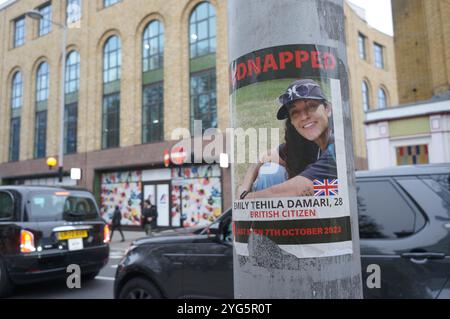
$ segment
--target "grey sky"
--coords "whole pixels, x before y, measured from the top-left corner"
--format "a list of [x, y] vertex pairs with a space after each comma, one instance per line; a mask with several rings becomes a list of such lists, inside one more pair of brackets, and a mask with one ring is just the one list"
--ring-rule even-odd
[[392, 36], [393, 34], [392, 10], [391, 7], [391, 0], [348, 0], [352, 3], [366, 10], [366, 18], [369, 24], [373, 27], [383, 32]]
[[[366, 17], [369, 24], [373, 27], [381, 31], [390, 35], [393, 35], [392, 19], [391, 6], [391, 0], [348, 0], [351, 2], [365, 9], [366, 11]], [[8, 0], [0, 0], [0, 4], [5, 2]]]

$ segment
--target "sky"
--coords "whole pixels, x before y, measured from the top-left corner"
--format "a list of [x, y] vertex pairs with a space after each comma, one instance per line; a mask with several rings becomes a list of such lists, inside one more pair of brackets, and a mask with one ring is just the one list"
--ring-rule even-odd
[[392, 17], [391, 0], [350, 0], [348, 1], [366, 10], [366, 18], [369, 24], [373, 27], [389, 35], [393, 36], [393, 26]]
[[[369, 24], [370, 25], [378, 30], [390, 35], [393, 35], [392, 17], [391, 8], [391, 0], [347, 0], [352, 3], [365, 9], [366, 11], [366, 17]], [[4, 3], [7, 0], [0, 0], [0, 4]]]

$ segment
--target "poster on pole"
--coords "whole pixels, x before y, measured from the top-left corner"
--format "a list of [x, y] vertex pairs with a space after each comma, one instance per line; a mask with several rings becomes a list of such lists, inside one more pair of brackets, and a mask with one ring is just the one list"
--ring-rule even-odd
[[234, 162], [232, 174], [233, 184], [233, 230], [236, 253], [241, 256], [251, 256], [249, 241], [252, 237], [259, 236], [271, 241], [283, 251], [300, 258], [317, 258], [353, 254], [347, 169], [344, 134], [344, 120], [340, 74], [342, 66], [337, 57], [336, 48], [307, 44], [272, 47], [252, 52], [232, 62], [230, 68], [231, 107], [234, 132]]

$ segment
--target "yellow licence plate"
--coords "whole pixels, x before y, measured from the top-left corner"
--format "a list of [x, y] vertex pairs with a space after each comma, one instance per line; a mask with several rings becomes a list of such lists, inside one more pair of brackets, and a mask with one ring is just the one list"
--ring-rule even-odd
[[61, 240], [65, 240], [79, 238], [84, 238], [88, 237], [88, 231], [86, 230], [80, 230], [76, 231], [70, 231], [62, 232], [58, 233], [58, 239]]

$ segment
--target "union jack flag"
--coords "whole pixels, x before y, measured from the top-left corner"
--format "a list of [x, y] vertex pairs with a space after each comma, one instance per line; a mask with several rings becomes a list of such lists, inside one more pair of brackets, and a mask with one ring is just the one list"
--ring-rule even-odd
[[339, 194], [339, 183], [337, 179], [332, 180], [328, 179], [326, 180], [314, 180], [314, 196], [338, 196]]

